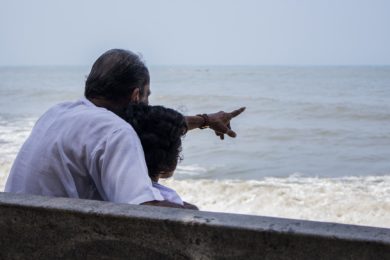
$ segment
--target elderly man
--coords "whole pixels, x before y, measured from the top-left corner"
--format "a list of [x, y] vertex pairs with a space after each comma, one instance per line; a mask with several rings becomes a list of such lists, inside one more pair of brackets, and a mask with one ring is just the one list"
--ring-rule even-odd
[[[85, 97], [78, 101], [58, 104], [47, 111], [37, 122], [28, 138], [17, 155], [6, 183], [5, 191], [18, 193], [100, 200], [133, 204], [141, 204], [172, 207], [183, 207], [163, 200], [158, 190], [153, 187], [148, 175], [143, 152], [138, 136], [130, 125], [122, 119], [126, 109], [130, 103], [148, 103], [148, 97], [151, 93], [149, 83], [149, 71], [139, 57], [130, 51], [115, 49], [106, 52], [96, 60], [87, 79], [85, 87]], [[245, 108], [241, 108], [230, 113], [221, 112], [185, 117], [188, 129], [211, 127], [222, 140], [225, 134], [231, 137], [237, 136], [230, 128], [230, 120], [241, 113]]]

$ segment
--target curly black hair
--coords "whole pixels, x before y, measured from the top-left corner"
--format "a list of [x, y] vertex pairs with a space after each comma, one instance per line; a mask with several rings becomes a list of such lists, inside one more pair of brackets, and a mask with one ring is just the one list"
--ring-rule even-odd
[[180, 113], [172, 109], [166, 108], [162, 106], [152, 106], [140, 104], [138, 105], [130, 105], [127, 110], [126, 117], [126, 121], [130, 123], [138, 135], [142, 144], [149, 175], [153, 179], [162, 173], [168, 173], [174, 171], [180, 158], [181, 146], [181, 139], [187, 131], [187, 127], [184, 116]]

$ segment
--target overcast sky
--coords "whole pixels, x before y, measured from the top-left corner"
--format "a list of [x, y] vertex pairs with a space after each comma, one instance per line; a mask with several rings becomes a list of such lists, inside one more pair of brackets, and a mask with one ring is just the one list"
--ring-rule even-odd
[[158, 0], [126, 1], [68, 0], [64, 1], [44, 0], [0, 0], [0, 65], [89, 65], [104, 51], [113, 48], [123, 48], [142, 53], [148, 65], [335, 65], [390, 64], [390, 1], [384, 0], [252, 0], [203, 0], [185, 1]]

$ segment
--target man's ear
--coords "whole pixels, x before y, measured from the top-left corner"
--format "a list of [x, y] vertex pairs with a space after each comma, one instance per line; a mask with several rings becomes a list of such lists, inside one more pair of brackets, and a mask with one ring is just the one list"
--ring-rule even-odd
[[130, 97], [130, 102], [134, 104], [138, 104], [140, 101], [140, 90], [139, 88], [135, 88], [132, 93]]

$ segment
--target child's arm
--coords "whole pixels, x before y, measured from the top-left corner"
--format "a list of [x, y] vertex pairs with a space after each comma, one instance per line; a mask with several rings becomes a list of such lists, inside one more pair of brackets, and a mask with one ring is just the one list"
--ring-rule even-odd
[[182, 205], [178, 204], [165, 200], [163, 201], [150, 201], [142, 203], [139, 205], [156, 206], [162, 207], [179, 208], [186, 209], [185, 205]]
[[184, 208], [189, 209], [195, 210], [199, 210], [199, 208], [197, 206], [184, 201], [183, 200], [183, 204]]

